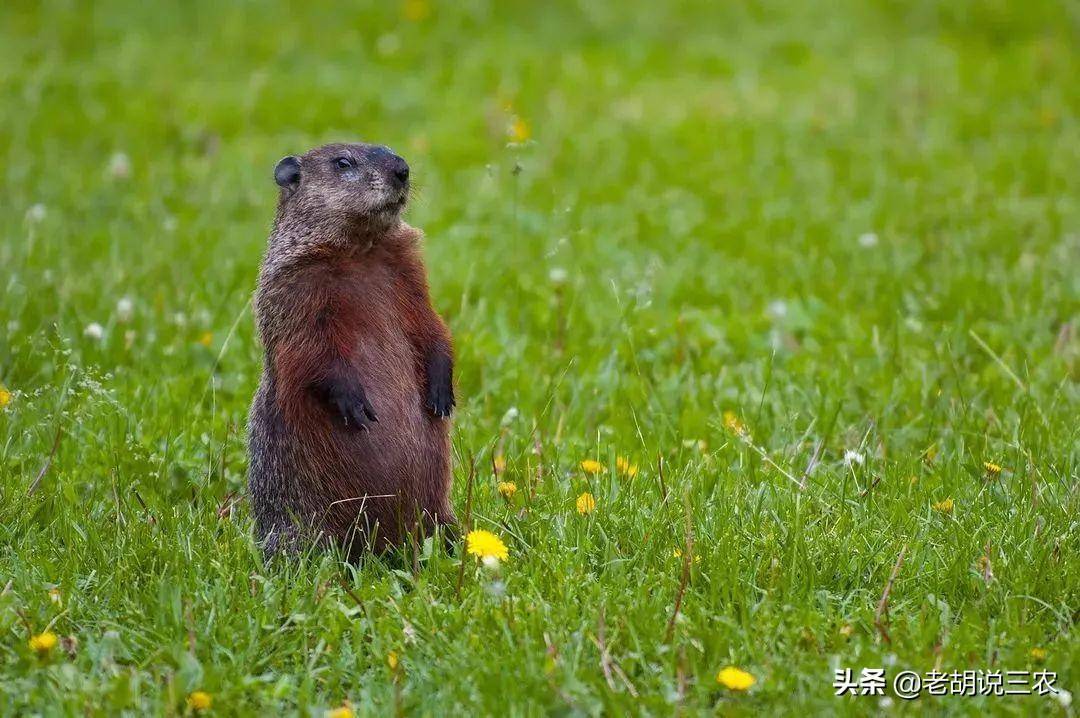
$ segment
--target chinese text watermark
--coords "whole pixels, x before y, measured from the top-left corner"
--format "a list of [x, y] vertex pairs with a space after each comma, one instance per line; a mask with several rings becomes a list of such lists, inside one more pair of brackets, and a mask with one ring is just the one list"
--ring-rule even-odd
[[902, 670], [889, 677], [885, 668], [864, 667], [856, 673], [850, 668], [837, 669], [834, 674], [833, 687], [836, 696], [848, 695], [867, 696], [886, 696], [886, 686], [891, 686], [892, 694], [902, 699], [909, 700], [915, 699], [924, 694], [937, 696], [952, 695], [963, 696], [1056, 695], [1062, 692], [1055, 685], [1057, 678], [1056, 672], [1044, 671], [995, 671], [973, 670], [944, 672], [933, 670], [922, 673], [910, 670]]

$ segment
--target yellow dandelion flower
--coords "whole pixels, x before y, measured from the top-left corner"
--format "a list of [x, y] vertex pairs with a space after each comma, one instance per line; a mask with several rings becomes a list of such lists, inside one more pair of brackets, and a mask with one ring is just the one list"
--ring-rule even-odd
[[987, 461], [983, 463], [984, 468], [988, 476], [994, 476], [999, 475], [1002, 471], [1002, 467], [995, 463]]
[[579, 514], [584, 515], [588, 514], [595, 510], [597, 502], [594, 496], [588, 492], [583, 492], [576, 500], [576, 509]]
[[199, 344], [205, 347], [210, 347], [213, 341], [213, 335], [210, 331], [202, 333], [198, 340]]
[[854, 632], [854, 627], [849, 624], [843, 624], [839, 629], [840, 635], [846, 638], [850, 637]]
[[403, 13], [406, 19], [412, 22], [419, 22], [428, 18], [431, 14], [431, 8], [430, 3], [425, 0], [406, 0], [403, 4]]
[[531, 132], [528, 124], [521, 117], [514, 117], [507, 130], [507, 135], [511, 142], [522, 144], [530, 138]]
[[745, 436], [748, 434], [746, 427], [734, 411], [728, 410], [723, 412], [723, 424], [726, 429], [739, 436]]
[[734, 666], [728, 666], [721, 670], [717, 675], [717, 682], [730, 690], [737, 691], [745, 691], [755, 684], [756, 680], [753, 675]]
[[40, 634], [32, 636], [28, 644], [30, 649], [40, 655], [45, 655], [55, 648], [58, 643], [58, 638], [56, 634], [50, 631], [45, 631]]
[[513, 498], [517, 490], [517, 485], [513, 482], [504, 482], [498, 482], [497, 489], [501, 496], [507, 501], [511, 501]]
[[10, 402], [12, 398], [12, 394], [7, 388], [0, 384], [0, 409], [6, 407]]
[[213, 701], [212, 695], [207, 692], [199, 690], [195, 691], [188, 695], [187, 700], [187, 704], [190, 709], [196, 711], [205, 711], [211, 708]]
[[954, 502], [952, 498], [947, 498], [941, 501], [935, 502], [932, 506], [933, 509], [941, 513], [947, 514], [952, 513], [954, 506]]
[[468, 533], [466, 538], [467, 552], [481, 559], [493, 558], [500, 560], [506, 560], [508, 556], [508, 549], [500, 537], [486, 530], [475, 530]]
[[580, 468], [587, 474], [595, 475], [604, 471], [604, 466], [598, 461], [591, 459], [585, 459], [580, 462]]
[[1046, 660], [1047, 655], [1047, 651], [1043, 648], [1035, 647], [1030, 650], [1029, 654], [1032, 660], [1040, 663]]
[[396, 670], [399, 662], [397, 653], [391, 650], [387, 655], [387, 664], [391, 670]]
[[632, 463], [626, 458], [621, 456], [616, 458], [616, 468], [618, 472], [630, 478], [634, 478], [638, 472], [638, 466]]
[[326, 718], [355, 718], [355, 713], [352, 708], [350, 703], [346, 701], [340, 707], [329, 710], [325, 713]]

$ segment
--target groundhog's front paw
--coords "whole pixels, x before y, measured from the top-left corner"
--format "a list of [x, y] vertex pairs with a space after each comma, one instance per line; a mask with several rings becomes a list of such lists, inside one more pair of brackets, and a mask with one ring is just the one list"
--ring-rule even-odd
[[444, 418], [450, 417], [456, 404], [452, 384], [448, 381], [443, 382], [436, 382], [429, 386], [427, 397], [427, 406], [429, 410], [435, 417]]
[[446, 418], [450, 416], [455, 406], [455, 400], [453, 386], [452, 357], [446, 352], [435, 351], [428, 355], [426, 366], [426, 377], [427, 381], [426, 404], [428, 409], [435, 417]]
[[331, 396], [331, 403], [343, 420], [346, 427], [367, 430], [371, 422], [378, 422], [378, 418], [372, 408], [362, 388], [357, 387], [351, 390], [336, 392]]

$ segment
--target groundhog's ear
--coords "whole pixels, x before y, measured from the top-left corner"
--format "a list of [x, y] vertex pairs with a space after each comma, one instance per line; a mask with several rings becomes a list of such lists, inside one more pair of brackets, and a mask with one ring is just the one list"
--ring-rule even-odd
[[299, 159], [294, 156], [287, 156], [279, 161], [275, 168], [274, 174], [276, 183], [282, 188], [293, 187], [298, 184], [301, 176], [301, 168]]

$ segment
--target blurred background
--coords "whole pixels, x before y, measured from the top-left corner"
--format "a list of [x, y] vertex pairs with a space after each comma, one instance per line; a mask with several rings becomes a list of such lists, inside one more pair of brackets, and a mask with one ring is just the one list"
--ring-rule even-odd
[[[358, 139], [390, 145], [411, 161], [418, 194], [407, 219], [426, 230], [435, 298], [461, 336], [463, 378], [473, 397], [490, 381], [520, 386], [520, 359], [567, 341], [584, 350], [597, 335], [610, 344], [611, 307], [636, 302], [643, 352], [679, 331], [703, 332], [735, 353], [787, 341], [773, 330], [770, 309], [787, 312], [787, 334], [818, 333], [841, 338], [861, 323], [895, 325], [897, 310], [915, 321], [1009, 317], [1046, 347], [1074, 303], [1076, 240], [1059, 241], [1076, 217], [1077, 103], [1076, 5], [1071, 3], [954, 2], [700, 3], [449, 3], [411, 0], [355, 6], [315, 3], [4, 3], [0, 57], [5, 289], [0, 366], [23, 382], [40, 383], [42, 352], [60, 336], [78, 336], [93, 322], [105, 328], [105, 343], [71, 350], [106, 355], [105, 365], [153, 362], [164, 383], [195, 357], [186, 343], [213, 334], [213, 355], [247, 301], [276, 198], [270, 172], [276, 159], [325, 141]], [[223, 387], [247, 392], [256, 355], [247, 318], [219, 377]], [[1038, 285], [1040, 312], [1001, 291], [1017, 268]], [[572, 323], [556, 321], [548, 285], [568, 271]], [[135, 303], [129, 325], [118, 327], [114, 304], [126, 296]], [[868, 253], [856, 238], [883, 245]]]

